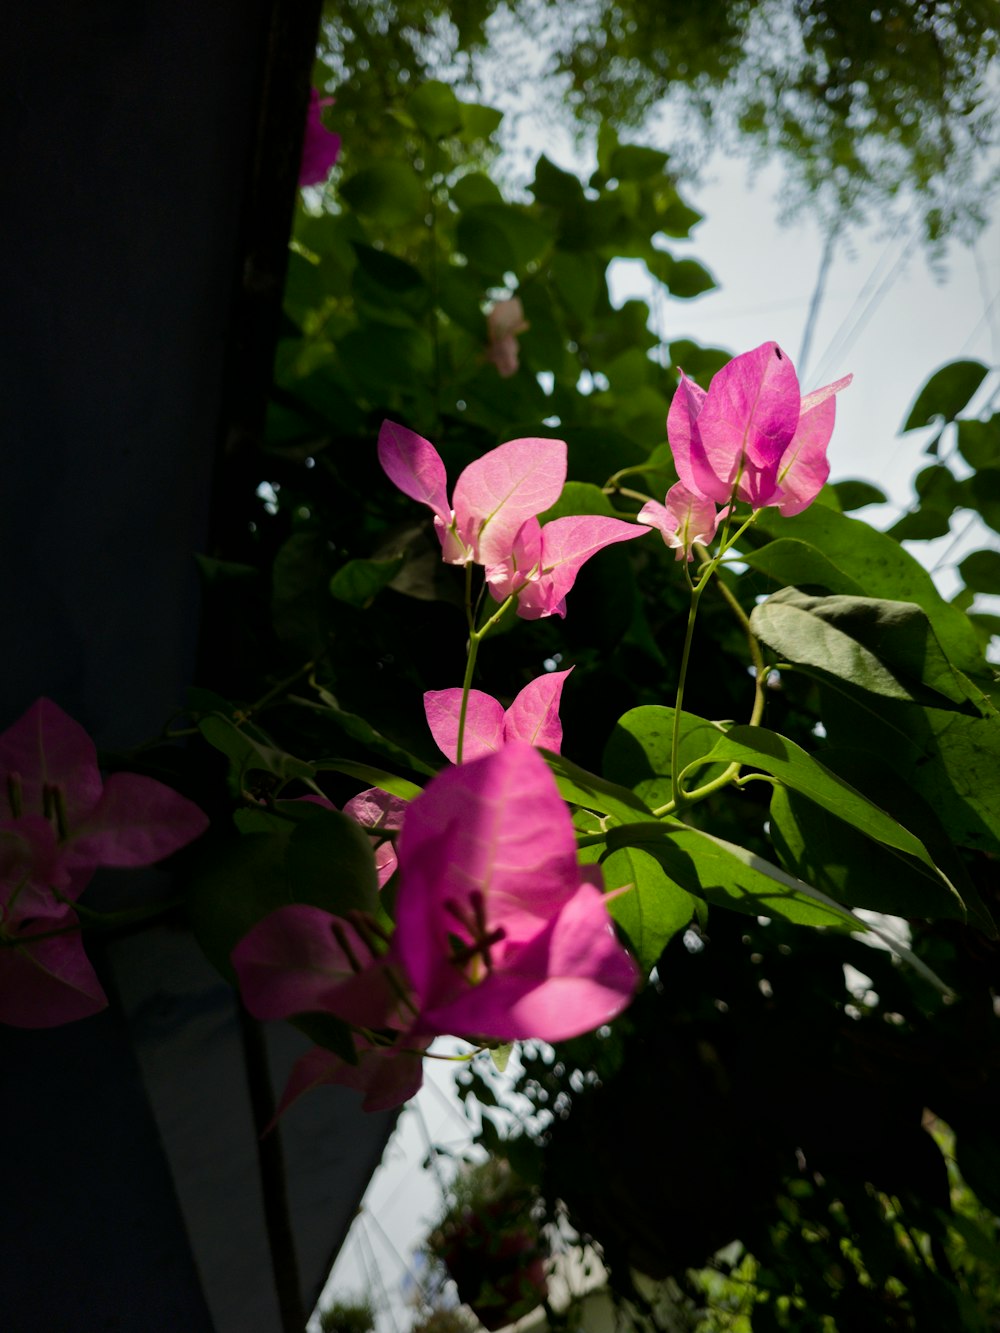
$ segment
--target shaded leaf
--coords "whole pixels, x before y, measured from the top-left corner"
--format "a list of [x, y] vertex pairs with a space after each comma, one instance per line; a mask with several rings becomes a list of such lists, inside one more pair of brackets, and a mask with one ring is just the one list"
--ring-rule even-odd
[[644, 972], [648, 972], [656, 963], [669, 940], [690, 922], [694, 909], [690, 894], [672, 881], [658, 860], [640, 847], [622, 847], [608, 855], [601, 865], [607, 889], [613, 890], [629, 884], [633, 887], [608, 901], [608, 912], [626, 933]]
[[976, 687], [951, 665], [936, 638], [925, 612], [916, 604], [853, 596], [811, 597], [787, 587], [753, 609], [750, 620], [752, 631], [785, 660], [810, 669], [828, 680], [839, 680], [870, 693], [943, 707], [946, 701], [960, 710], [978, 715], [991, 707]]
[[919, 392], [902, 428], [904, 432], [931, 424], [936, 417], [943, 417], [947, 420], [953, 420], [971, 400], [988, 372], [988, 368], [979, 362], [971, 360], [957, 360], [942, 367], [932, 375]]
[[330, 593], [338, 600], [359, 608], [369, 607], [378, 592], [388, 585], [399, 572], [405, 562], [405, 555], [389, 560], [358, 559], [349, 561], [334, 574], [329, 583]]
[[[671, 800], [671, 758], [674, 711], [672, 707], [651, 705], [632, 709], [619, 719], [606, 745], [602, 765], [606, 778], [632, 789], [649, 806], [655, 808]], [[722, 732], [718, 724], [688, 713], [682, 713], [678, 760], [683, 770], [709, 753]], [[725, 768], [724, 764], [702, 766], [686, 774], [685, 785], [690, 789], [719, 775]]]

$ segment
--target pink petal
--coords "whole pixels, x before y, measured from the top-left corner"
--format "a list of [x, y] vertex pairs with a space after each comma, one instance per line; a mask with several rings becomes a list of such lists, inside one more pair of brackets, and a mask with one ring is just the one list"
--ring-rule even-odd
[[446, 470], [438, 452], [429, 441], [405, 427], [387, 420], [381, 426], [378, 441], [378, 455], [380, 463], [387, 476], [404, 494], [432, 509], [446, 529], [452, 522], [451, 508], [448, 502]]
[[323, 107], [332, 103], [332, 98], [321, 99], [316, 89], [312, 87], [306, 122], [298, 182], [301, 187], [324, 182], [338, 157], [341, 141], [339, 135], [328, 130], [323, 123], [321, 112]]
[[83, 823], [74, 828], [62, 855], [67, 866], [148, 866], [171, 854], [200, 836], [208, 828], [209, 820], [200, 808], [165, 784], [145, 776], [128, 773], [115, 773], [106, 781], [100, 801]]
[[517, 614], [523, 618], [534, 619], [553, 614], [564, 614], [566, 596], [572, 588], [580, 568], [589, 558], [611, 544], [631, 540], [646, 535], [645, 527], [610, 517], [584, 515], [556, 519], [542, 527], [542, 544], [541, 567], [538, 579], [529, 583], [518, 595]]
[[351, 1065], [330, 1051], [316, 1047], [298, 1060], [292, 1071], [277, 1111], [276, 1119], [286, 1111], [301, 1095], [322, 1084], [337, 1084], [353, 1088], [364, 1093], [363, 1110], [370, 1111], [389, 1109], [406, 1101], [418, 1091], [422, 1082], [422, 1056], [427, 1043], [409, 1041], [405, 1047], [373, 1047], [362, 1038], [357, 1038], [359, 1060], [357, 1065]]
[[53, 828], [41, 815], [26, 815], [20, 819], [4, 821], [0, 826], [0, 922], [9, 930], [25, 918], [36, 919], [64, 916], [68, 908], [53, 893], [53, 887], [65, 896], [71, 896], [72, 878], [60, 862], [59, 849]]
[[9, 798], [3, 783], [10, 776], [20, 788], [23, 814], [43, 815], [44, 811], [43, 786], [56, 786], [61, 790], [70, 828], [88, 815], [101, 797], [102, 784], [94, 745], [84, 728], [48, 698], [39, 698], [26, 713], [0, 736], [0, 802], [8, 796], [8, 807], [12, 816], [19, 812], [9, 806]]
[[466, 1033], [504, 1041], [535, 1039], [555, 1042], [574, 1037], [609, 1022], [629, 1004], [639, 981], [637, 968], [614, 934], [601, 891], [584, 882], [543, 931], [519, 948], [501, 948], [492, 974], [448, 1003], [424, 1011], [420, 1020], [444, 1032]]
[[[758, 473], [773, 473], [798, 424], [800, 407], [799, 383], [791, 361], [773, 341], [733, 359], [714, 376], [698, 420], [698, 431], [712, 472], [731, 488], [742, 465], [751, 493], [748, 497], [753, 504], [756, 494], [754, 478]], [[715, 492], [709, 497], [723, 502], [729, 496]]]
[[422, 1005], [434, 988], [447, 990], [464, 984], [460, 972], [449, 962], [454, 938], [462, 934], [448, 903], [463, 907], [481, 894], [491, 929], [501, 928], [510, 941], [531, 937], [576, 890], [579, 882], [573, 825], [548, 767], [535, 749], [516, 739], [490, 755], [440, 772], [410, 806], [398, 846], [400, 874], [392, 952], [400, 958]]
[[525, 521], [514, 538], [510, 552], [502, 561], [486, 567], [485, 577], [491, 596], [500, 603], [524, 587], [527, 582], [538, 578], [542, 549], [541, 527], [537, 519], [533, 517]]
[[453, 500], [458, 535], [471, 551], [476, 562], [488, 566], [500, 563], [510, 555], [515, 537], [525, 521], [551, 507], [561, 495], [567, 468], [567, 447], [564, 441], [538, 438], [523, 438], [502, 444], [465, 468], [456, 484]]
[[724, 477], [717, 476], [708, 461], [698, 428], [698, 419], [708, 394], [681, 370], [679, 386], [672, 399], [667, 418], [667, 435], [679, 478], [691, 492], [709, 498], [721, 500], [728, 499], [732, 484]]
[[801, 512], [816, 498], [829, 476], [830, 466], [826, 454], [835, 419], [835, 394], [850, 384], [853, 376], [849, 375], [804, 397], [797, 430], [781, 461], [776, 479], [779, 490], [778, 510], [786, 517]]
[[372, 831], [378, 888], [382, 889], [396, 871], [397, 859], [394, 844], [389, 838], [378, 840], [379, 830], [399, 831], [409, 803], [379, 788], [371, 788], [345, 802], [344, 812]]
[[[469, 690], [463, 744], [463, 760], [467, 761], [497, 751], [503, 742], [504, 711], [502, 705], [489, 695], [477, 690]], [[452, 688], [441, 691], [429, 691], [424, 694], [424, 707], [428, 725], [435, 742], [444, 755], [453, 763], [457, 763], [457, 746], [462, 695], [462, 688]]]
[[691, 549], [694, 542], [706, 545], [712, 540], [721, 516], [713, 502], [691, 492], [682, 482], [677, 482], [667, 493], [664, 506], [650, 500], [637, 515], [637, 521], [659, 529], [667, 546], [677, 550], [676, 559], [692, 559]]
[[329, 1012], [345, 1021], [367, 1027], [385, 1027], [398, 1010], [399, 996], [381, 959], [376, 957], [353, 925], [321, 909], [303, 904], [292, 904], [276, 910], [255, 924], [230, 954], [246, 1007], [257, 1019], [279, 1019], [311, 1012]]
[[398, 831], [402, 826], [409, 802], [393, 795], [379, 788], [370, 788], [349, 799], [342, 810], [361, 825], [375, 832], [381, 830]]
[[[87, 1017], [105, 1008], [108, 1002], [84, 950], [80, 934], [76, 932], [33, 941], [30, 933], [15, 937], [16, 943], [0, 945], [0, 1021], [16, 1027], [34, 1029], [52, 1027]], [[63, 918], [43, 921], [36, 933], [71, 925], [76, 921], [75, 914], [68, 908]]]
[[519, 693], [505, 714], [503, 730], [505, 742], [519, 739], [559, 754], [562, 741], [562, 726], [558, 712], [564, 683], [573, 667], [565, 671], [548, 673], [531, 680]]

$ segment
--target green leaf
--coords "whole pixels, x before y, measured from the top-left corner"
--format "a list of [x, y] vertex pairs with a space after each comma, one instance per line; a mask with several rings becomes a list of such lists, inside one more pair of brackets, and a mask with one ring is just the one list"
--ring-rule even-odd
[[868, 596], [897, 601], [915, 602], [926, 611], [940, 644], [955, 667], [972, 675], [983, 668], [978, 642], [965, 614], [942, 598], [927, 570], [892, 538], [875, 530], [862, 520], [854, 519], [823, 506], [814, 505], [797, 516], [785, 519], [774, 510], [761, 510], [755, 527], [773, 538], [792, 538], [805, 541], [822, 552], [832, 564], [860, 585]]
[[336, 349], [344, 370], [362, 390], [383, 394], [425, 382], [433, 370], [433, 343], [422, 329], [397, 327], [382, 323], [367, 323], [361, 327], [353, 329], [338, 340]]
[[914, 857], [939, 875], [961, 905], [957, 892], [934, 862], [922, 841], [889, 815], [787, 738], [761, 727], [736, 726], [718, 740], [712, 752], [712, 758], [738, 762], [761, 769], [874, 840]]
[[843, 904], [911, 918], [965, 918], [957, 899], [945, 887], [940, 878], [918, 862], [869, 840], [807, 799], [779, 785], [773, 792], [770, 808], [771, 837], [781, 861], [794, 875], [805, 879]]
[[863, 588], [857, 581], [837, 567], [822, 551], [808, 542], [791, 538], [781, 538], [742, 556], [747, 564], [777, 582], [798, 587], [818, 586], [826, 589], [831, 593], [860, 594]]
[[682, 299], [690, 299], [713, 289], [717, 286], [716, 280], [709, 270], [696, 261], [689, 259], [677, 260], [665, 252], [658, 250], [656, 260], [647, 264], [651, 272], [667, 285], [672, 296]]
[[606, 174], [621, 181], [641, 181], [662, 173], [670, 156], [666, 153], [643, 145], [619, 145], [610, 154], [606, 169]]
[[479, 204], [466, 209], [459, 218], [456, 230], [457, 244], [468, 260], [490, 274], [521, 270], [542, 252], [551, 239], [549, 230], [516, 206], [505, 204]]
[[496, 184], [488, 176], [481, 172], [469, 172], [458, 179], [451, 187], [451, 197], [459, 208], [465, 210], [480, 204], [503, 204], [503, 196]]
[[232, 720], [220, 714], [212, 714], [199, 720], [197, 725], [205, 740], [228, 757], [236, 768], [242, 786], [246, 774], [252, 771], [268, 772], [284, 780], [295, 778], [311, 778], [316, 774], [313, 765], [288, 754], [236, 725]]
[[405, 555], [394, 559], [384, 560], [357, 559], [349, 561], [336, 572], [330, 581], [330, 593], [338, 600], [359, 608], [370, 606], [378, 592], [389, 584], [405, 563]]
[[285, 833], [253, 833], [221, 843], [211, 844], [200, 851], [189, 884], [186, 900], [188, 915], [198, 943], [217, 970], [235, 985], [235, 975], [230, 959], [232, 949], [254, 924], [272, 911], [293, 901], [285, 866], [285, 853], [289, 834]]
[[936, 417], [944, 417], [947, 421], [954, 420], [975, 394], [988, 372], [988, 367], [974, 360], [957, 360], [942, 367], [932, 375], [919, 392], [902, 428], [904, 432], [931, 424]]
[[333, 771], [357, 779], [371, 787], [377, 787], [404, 800], [410, 800], [420, 795], [422, 789], [408, 780], [373, 766], [347, 759], [335, 758], [318, 761], [315, 766], [317, 771]]
[[538, 203], [561, 208], [572, 207], [583, 200], [583, 187], [578, 177], [555, 166], [546, 155], [541, 154], [536, 165], [535, 178], [530, 188]]
[[512, 1052], [514, 1048], [514, 1043], [503, 1043], [501, 1045], [490, 1047], [490, 1053], [494, 1065], [497, 1070], [502, 1073], [506, 1070]]
[[690, 922], [694, 910], [691, 895], [671, 880], [656, 857], [641, 848], [622, 847], [608, 855], [601, 865], [607, 889], [614, 890], [628, 884], [633, 887], [608, 901], [608, 912], [628, 936], [643, 971], [648, 972], [656, 963], [669, 940]]
[[835, 493], [839, 502], [840, 509], [844, 512], [854, 511], [873, 504], [884, 504], [887, 499], [886, 493], [878, 487], [868, 482], [859, 480], [846, 480], [832, 484], [831, 488]]
[[583, 769], [562, 756], [548, 751], [542, 751], [555, 776], [560, 793], [566, 801], [597, 813], [611, 816], [625, 825], [645, 820], [656, 822], [650, 810], [629, 790]]
[[957, 426], [959, 451], [968, 464], [976, 469], [993, 468], [1000, 468], [1000, 412], [985, 421], [970, 419], [959, 421]]
[[873, 694], [943, 707], [946, 701], [960, 711], [977, 714], [990, 711], [989, 702], [973, 684], [952, 667], [944, 653], [922, 608], [913, 603], [840, 595], [814, 598], [787, 587], [754, 608], [750, 618], [751, 630], [783, 659], [808, 669], [828, 682], [844, 682]]
[[407, 109], [418, 127], [433, 140], [457, 133], [463, 126], [462, 107], [451, 86], [435, 80], [430, 80], [420, 85], [408, 100]]
[[[652, 809], [671, 800], [671, 754], [674, 711], [673, 707], [649, 705], [631, 709], [618, 720], [605, 748], [602, 767], [608, 779], [631, 789]], [[682, 770], [709, 753], [722, 732], [719, 725], [688, 713], [682, 713], [679, 758]], [[686, 784], [690, 787], [707, 781], [724, 772], [725, 764], [703, 765], [687, 775]]]
[[967, 586], [977, 592], [992, 594], [1000, 594], [1000, 552], [993, 550], [981, 550], [972, 553], [963, 559], [959, 565], [959, 571]]
[[289, 837], [285, 860], [286, 870], [295, 900], [321, 906], [342, 915], [352, 908], [376, 914], [378, 908], [378, 884], [370, 835], [350, 817], [339, 812], [319, 808], [318, 814], [297, 824]]
[[422, 760], [380, 733], [374, 726], [361, 716], [342, 708], [334, 695], [322, 687], [316, 688], [325, 706], [325, 710], [346, 735], [362, 744], [369, 752], [405, 766], [414, 771], [431, 777], [435, 771]]
[[590, 254], [559, 250], [553, 255], [549, 270], [553, 285], [568, 312], [580, 320], [586, 320], [592, 313], [602, 284], [604, 268], [603, 262]]
[[[953, 896], [945, 890], [939, 877], [910, 857], [872, 842], [802, 797], [779, 787], [771, 800], [771, 835], [783, 862], [796, 873], [844, 903], [907, 916], [959, 916]], [[823, 765], [881, 807], [904, 827], [919, 830], [921, 841], [961, 895], [972, 924], [994, 939], [997, 930], [971, 879], [964, 860], [952, 842], [934, 806], [894, 771], [887, 759], [862, 748], [848, 749], [826, 746], [823, 751]], [[797, 835], [789, 824], [793, 822], [801, 830]]]
[[462, 128], [461, 139], [470, 143], [490, 138], [502, 122], [504, 113], [494, 108], [476, 103], [461, 103]]
[[409, 163], [384, 160], [362, 169], [341, 184], [339, 191], [341, 198], [358, 213], [389, 227], [398, 226], [422, 217], [428, 202], [423, 182]]
[[[752, 852], [696, 829], [660, 825], [651, 830], [641, 849], [658, 860], [671, 880], [686, 891], [714, 905], [753, 915], [765, 915], [798, 924], [853, 930], [865, 929], [864, 924], [841, 905]], [[611, 829], [608, 835], [608, 845], [613, 848], [627, 835], [633, 844], [643, 830]]]

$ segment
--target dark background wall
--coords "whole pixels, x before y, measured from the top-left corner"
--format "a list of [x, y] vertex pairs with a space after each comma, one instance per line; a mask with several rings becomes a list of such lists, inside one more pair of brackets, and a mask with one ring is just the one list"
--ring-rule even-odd
[[[9, 9], [0, 54], [0, 234], [4, 257], [0, 292], [0, 728], [45, 693], [85, 724], [101, 747], [129, 747], [158, 733], [190, 683], [196, 655], [198, 611], [194, 552], [205, 549], [218, 448], [245, 437], [262, 404], [319, 5], [241, 0], [39, 0]], [[44, 1032], [0, 1031], [0, 1125], [4, 1147], [0, 1221], [1, 1326], [26, 1333], [265, 1331], [296, 1326], [295, 1301], [277, 1293], [246, 1075], [245, 1038], [233, 1001], [180, 926], [156, 926], [119, 941], [96, 960], [116, 1004], [91, 1020]], [[387, 1131], [386, 1119], [361, 1117], [352, 1098], [329, 1088], [310, 1110], [288, 1116], [284, 1145], [304, 1303], [309, 1306]], [[299, 1047], [295, 1033], [268, 1035], [272, 1078], [280, 1082]], [[134, 881], [135, 893], [163, 891], [154, 878]]]

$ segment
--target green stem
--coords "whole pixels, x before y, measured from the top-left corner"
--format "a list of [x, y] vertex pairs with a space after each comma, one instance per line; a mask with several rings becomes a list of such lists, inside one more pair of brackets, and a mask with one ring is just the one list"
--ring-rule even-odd
[[686, 680], [699, 602], [704, 585], [704, 577], [693, 588], [680, 666], [675, 702], [671, 746], [671, 776], [672, 808], [678, 808], [683, 799], [679, 781], [679, 756], [681, 721]]
[[[465, 674], [463, 682], [456, 750], [456, 763], [462, 763], [468, 700], [480, 643], [490, 630], [496, 626], [508, 608], [517, 598], [513, 593], [500, 606], [479, 628], [470, 630]], [[467, 607], [470, 615], [472, 607]]]

